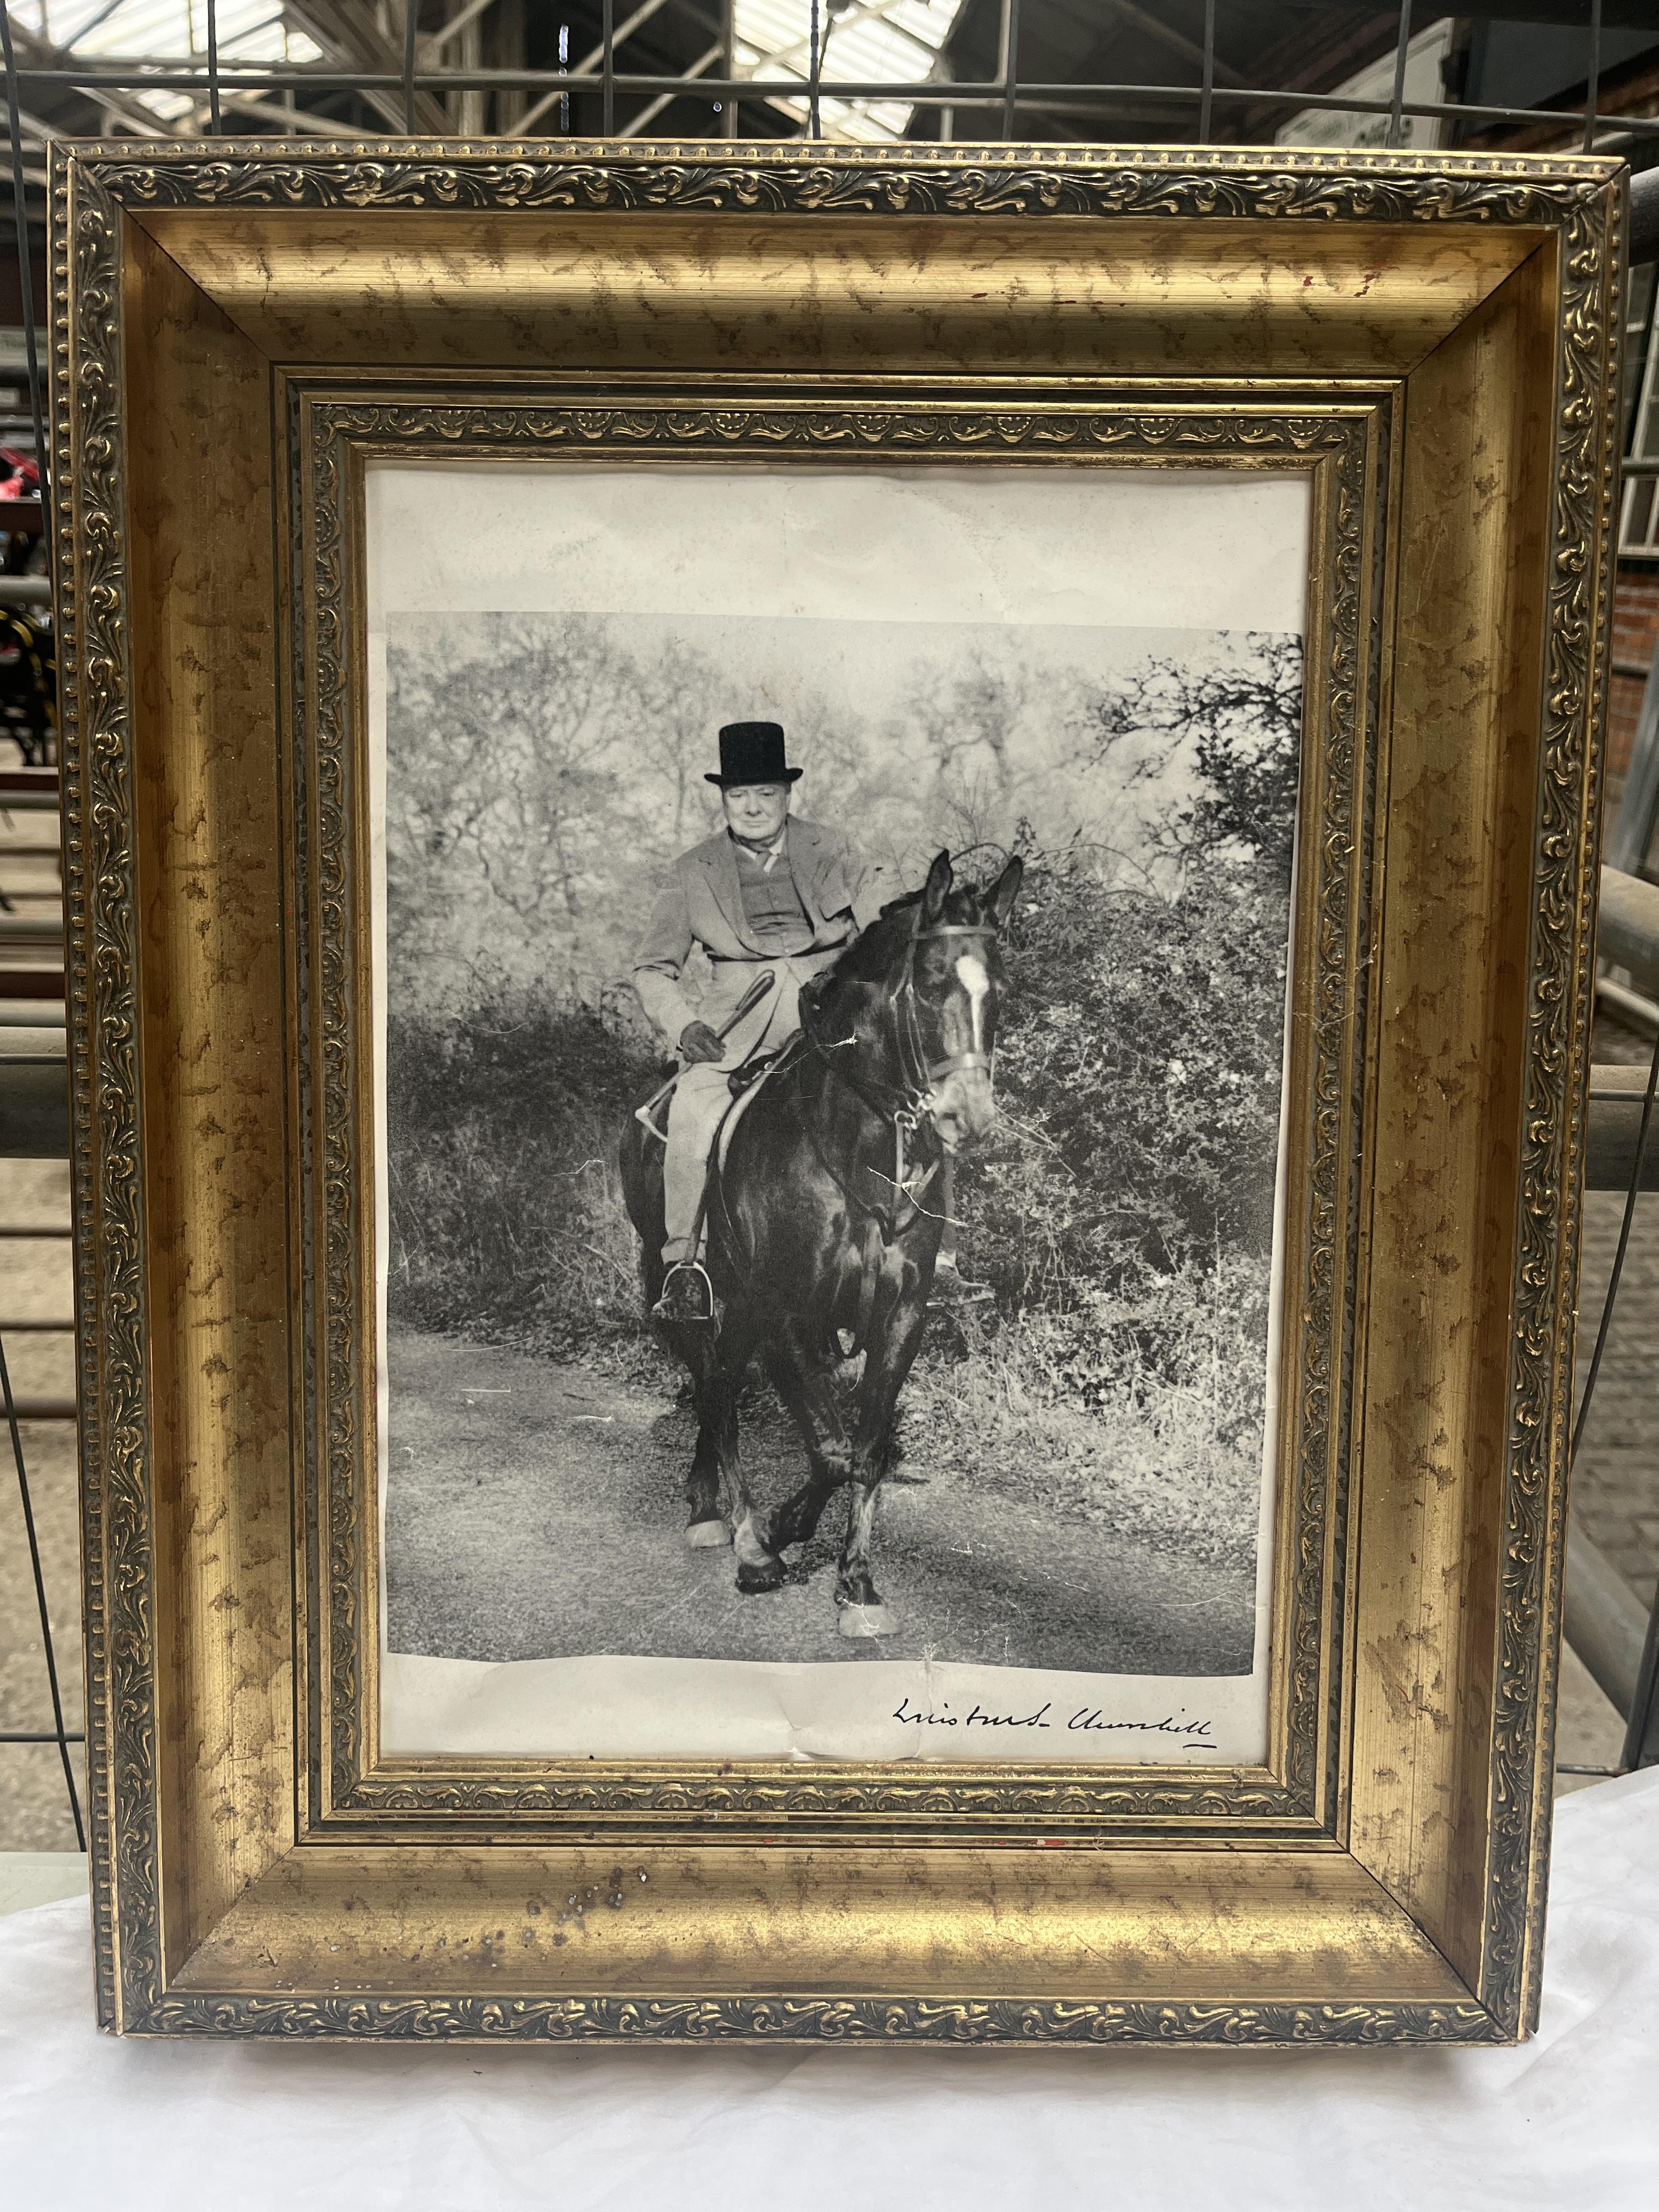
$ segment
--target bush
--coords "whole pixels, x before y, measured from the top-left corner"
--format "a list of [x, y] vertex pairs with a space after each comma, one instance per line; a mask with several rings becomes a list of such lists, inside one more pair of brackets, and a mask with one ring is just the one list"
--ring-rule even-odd
[[959, 1188], [975, 1268], [994, 1284], [1005, 1317], [1041, 1310], [1092, 1332], [1109, 1310], [1120, 1374], [1131, 1353], [1140, 1368], [1176, 1381], [1182, 1357], [1168, 1285], [1182, 1277], [1208, 1281], [1244, 1258], [1264, 1263], [1272, 1250], [1286, 951], [1285, 905], [1249, 877], [1214, 867], [1175, 899], [1103, 883], [1081, 856], [1032, 859], [1009, 945], [997, 1065], [1001, 1133], [985, 1156], [964, 1163]]
[[970, 1311], [957, 1315], [919, 1360], [902, 1403], [907, 1451], [945, 1458], [985, 1490], [1069, 1517], [1100, 1522], [1219, 1565], [1245, 1565], [1254, 1557], [1264, 1421], [1269, 1261], [1236, 1255], [1211, 1274], [1191, 1267], [1153, 1280], [1133, 1302], [1098, 1291], [1079, 1293], [1062, 1310], [1034, 1309], [976, 1326]]
[[915, 1462], [945, 1461], [984, 1492], [1042, 1514], [1096, 1524], [1216, 1566], [1248, 1567], [1254, 1559], [1260, 1506], [1261, 1431], [1231, 1444], [1218, 1431], [1208, 1389], [1168, 1385], [1151, 1378], [1090, 1404], [1074, 1392], [1073, 1347], [1055, 1344], [1051, 1320], [1040, 1314], [989, 1330], [965, 1357], [947, 1358], [924, 1352], [908, 1382], [899, 1411], [905, 1456]]
[[534, 1341], [545, 1349], [570, 1351], [633, 1333], [640, 1322], [636, 1243], [622, 1202], [616, 1152], [618, 1127], [659, 1063], [652, 1048], [628, 1030], [581, 1006], [539, 1006], [504, 996], [448, 1021], [394, 1020], [389, 1026], [387, 1060], [390, 1222], [389, 1314], [432, 1328]]

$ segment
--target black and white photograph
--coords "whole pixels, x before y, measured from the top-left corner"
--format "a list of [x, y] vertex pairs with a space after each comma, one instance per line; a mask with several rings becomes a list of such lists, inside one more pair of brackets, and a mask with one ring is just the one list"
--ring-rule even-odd
[[368, 477], [369, 653], [375, 842], [383, 1579], [382, 1741], [409, 1752], [1179, 1761], [1261, 1758], [1265, 1747], [1282, 1139], [1308, 549], [1306, 479], [1157, 469], [392, 465]]

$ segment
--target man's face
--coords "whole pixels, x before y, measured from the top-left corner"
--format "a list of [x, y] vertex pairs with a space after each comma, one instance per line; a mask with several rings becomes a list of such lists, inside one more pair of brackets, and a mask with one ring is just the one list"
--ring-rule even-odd
[[790, 787], [784, 783], [738, 785], [726, 788], [722, 794], [726, 820], [732, 832], [744, 842], [760, 845], [772, 841], [782, 827], [789, 809]]

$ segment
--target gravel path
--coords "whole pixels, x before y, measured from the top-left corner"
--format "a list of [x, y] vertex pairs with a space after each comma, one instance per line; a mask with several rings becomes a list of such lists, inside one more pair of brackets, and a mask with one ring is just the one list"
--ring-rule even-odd
[[[495, 1660], [601, 1654], [796, 1661], [917, 1657], [1118, 1673], [1227, 1674], [1249, 1671], [1255, 1600], [1249, 1575], [1185, 1562], [1098, 1528], [1048, 1519], [971, 1487], [948, 1466], [906, 1461], [884, 1486], [873, 1553], [878, 1585], [901, 1617], [902, 1632], [876, 1645], [839, 1637], [831, 1589], [846, 1508], [833, 1500], [818, 1537], [798, 1554], [802, 1578], [767, 1596], [738, 1595], [731, 1550], [687, 1551], [682, 1484], [695, 1437], [690, 1411], [672, 1395], [507, 1351], [394, 1328], [388, 1347], [392, 1407], [386, 1533], [390, 1648], [430, 1656]], [[759, 1503], [775, 1503], [805, 1475], [805, 1456], [787, 1419], [769, 1403], [745, 1420], [745, 1455]]]

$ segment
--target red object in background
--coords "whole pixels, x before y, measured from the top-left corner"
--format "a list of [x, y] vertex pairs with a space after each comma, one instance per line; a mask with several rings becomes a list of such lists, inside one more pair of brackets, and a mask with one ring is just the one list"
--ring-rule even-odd
[[33, 457], [5, 446], [0, 446], [0, 470], [5, 472], [0, 478], [0, 501], [38, 499], [40, 489], [40, 474], [37, 462]]

